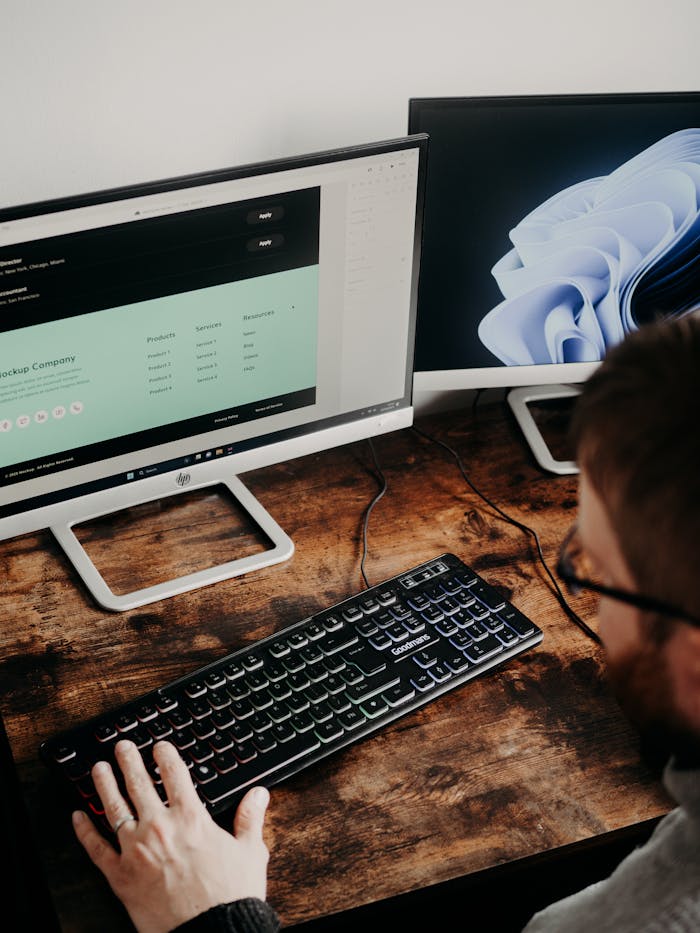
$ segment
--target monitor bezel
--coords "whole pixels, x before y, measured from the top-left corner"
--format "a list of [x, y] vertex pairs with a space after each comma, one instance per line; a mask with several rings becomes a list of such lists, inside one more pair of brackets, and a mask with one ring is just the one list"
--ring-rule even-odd
[[[521, 366], [496, 365], [485, 367], [420, 370], [414, 370], [414, 393], [447, 392], [451, 391], [560, 385], [571, 386], [584, 383], [600, 364], [599, 362], [562, 363]], [[655, 104], [666, 102], [700, 104], [700, 90], [672, 91], [588, 92], [577, 93], [484, 95], [417, 96], [408, 99], [408, 133], [425, 132], [417, 128], [421, 112], [428, 107], [433, 109], [459, 106], [479, 108], [494, 106], [546, 107], [555, 104], [571, 105], [597, 103], [614, 106], [636, 102]], [[422, 312], [418, 297], [418, 316]]]
[[[257, 445], [244, 441], [243, 448], [216, 461], [187, 464], [187, 490], [219, 483], [222, 463], [233, 476], [284, 461], [410, 426], [413, 420], [412, 391], [413, 362], [428, 140], [426, 134], [410, 134], [402, 137], [358, 144], [242, 165], [155, 180], [0, 209], [0, 223], [136, 197], [286, 171], [411, 149], [418, 150], [418, 164], [406, 368], [403, 398], [398, 407], [358, 417], [355, 411], [334, 417], [332, 425], [313, 422], [299, 429], [279, 431], [261, 439]], [[0, 541], [70, 522], [87, 520], [91, 517], [185, 491], [178, 479], [183, 470], [183, 457], [204, 447], [226, 444], [226, 428], [193, 437], [131, 452], [120, 456], [118, 470], [107, 459], [94, 461], [104, 465], [104, 475], [81, 488], [81, 484], [70, 477], [71, 471], [54, 474], [50, 491], [32, 496], [31, 481], [14, 487], [20, 495], [16, 501], [4, 505], [0, 514]], [[120, 475], [149, 463], [161, 463], [173, 460], [172, 469], [128, 482], [124, 479], [112, 483], [113, 473]], [[189, 446], [189, 453], [183, 453], [183, 446]]]

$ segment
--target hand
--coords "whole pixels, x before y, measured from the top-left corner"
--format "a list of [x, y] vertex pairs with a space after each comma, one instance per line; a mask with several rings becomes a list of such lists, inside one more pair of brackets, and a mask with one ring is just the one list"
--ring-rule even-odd
[[[122, 739], [115, 747], [116, 759], [122, 771], [130, 804], [122, 796], [111, 767], [107, 762], [98, 762], [92, 769], [93, 780], [111, 826], [117, 826], [121, 854], [101, 836], [83, 811], [73, 813], [73, 823], [77, 837], [96, 866], [103, 872], [116, 896], [122, 901], [139, 933], [165, 933], [213, 906], [246, 897], [266, 898], [266, 871], [269, 853], [261, 835], [269, 794], [264, 787], [254, 787], [242, 800], [235, 815], [232, 835], [216, 824], [198, 797], [187, 768], [174, 746], [166, 742], [155, 743], [153, 757], [160, 770], [169, 805], [161, 801], [135, 745]], [[132, 813], [132, 805], [137, 819], [119, 822]]]

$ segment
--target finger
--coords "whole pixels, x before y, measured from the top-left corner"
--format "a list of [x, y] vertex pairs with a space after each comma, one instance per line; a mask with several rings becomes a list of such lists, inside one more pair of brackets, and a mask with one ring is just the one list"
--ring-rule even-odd
[[134, 743], [123, 739], [115, 747], [115, 756], [123, 774], [127, 792], [139, 818], [144, 818], [155, 810], [162, 808], [163, 804], [160, 799], [138, 749]]
[[100, 761], [93, 766], [92, 775], [94, 784], [104, 808], [106, 817], [111, 827], [122, 817], [131, 813], [131, 805], [122, 794], [111, 766], [107, 761]]
[[189, 770], [175, 747], [167, 741], [160, 741], [154, 746], [153, 755], [159, 769], [170, 808], [176, 807], [198, 807], [202, 805], [193, 783]]
[[92, 861], [107, 877], [117, 868], [119, 856], [113, 847], [103, 838], [83, 811], [74, 811], [72, 818], [75, 833], [79, 841]]
[[234, 834], [238, 839], [262, 840], [263, 828], [266, 811], [269, 801], [269, 793], [267, 789], [261, 786], [257, 786], [248, 791], [241, 801], [234, 817]]

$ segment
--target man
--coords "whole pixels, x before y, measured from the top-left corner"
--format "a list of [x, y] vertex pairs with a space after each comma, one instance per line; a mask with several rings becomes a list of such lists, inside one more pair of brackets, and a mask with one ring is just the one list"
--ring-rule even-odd
[[586, 930], [646, 933], [700, 931], [700, 577], [696, 569], [700, 533], [700, 319], [697, 315], [643, 329], [613, 350], [584, 387], [573, 418], [572, 432], [580, 468], [578, 532], [570, 538], [559, 562], [566, 580], [575, 585], [577, 579], [601, 595], [597, 617], [610, 679], [622, 706], [649, 745], [664, 748], [672, 758], [664, 773], [665, 786], [681, 806], [660, 823], [650, 841], [623, 861], [610, 878], [544, 910], [527, 925], [527, 933]]
[[[599, 626], [611, 680], [623, 707], [645, 736], [664, 744], [670, 757], [663, 779], [679, 806], [660, 822], [649, 842], [626, 858], [611, 877], [538, 913], [526, 927], [527, 933], [687, 932], [700, 930], [700, 578], [696, 569], [700, 520], [700, 317], [688, 317], [646, 327], [612, 350], [584, 387], [574, 417], [573, 432], [580, 469], [579, 521], [563, 547], [560, 571], [570, 585], [592, 589], [600, 595]], [[96, 764], [93, 776], [109, 820], [118, 833], [121, 855], [103, 839], [83, 814], [73, 817], [78, 837], [126, 907], [139, 933], [199, 933], [210, 930], [264, 933], [277, 929], [278, 919], [265, 901], [267, 853], [262, 834], [268, 791], [256, 787], [240, 802], [232, 836], [214, 823], [199, 802], [186, 769], [172, 745], [160, 742], [154, 750], [171, 806], [166, 809], [153, 788], [134, 745], [122, 741], [116, 753], [136, 815], [132, 815], [108, 764]]]

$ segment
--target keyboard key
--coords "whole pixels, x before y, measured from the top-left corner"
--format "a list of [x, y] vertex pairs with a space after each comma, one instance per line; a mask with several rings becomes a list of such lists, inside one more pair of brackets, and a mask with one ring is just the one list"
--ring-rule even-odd
[[158, 711], [154, 705], [150, 704], [141, 704], [136, 711], [136, 715], [140, 722], [145, 723], [156, 718], [158, 715]]
[[359, 639], [356, 631], [348, 626], [340, 630], [330, 632], [316, 643], [325, 655], [332, 655], [349, 647], [357, 643]]
[[488, 635], [478, 642], [473, 642], [475, 643], [465, 650], [466, 656], [473, 662], [483, 661], [502, 651], [504, 647], [502, 642], [494, 635]]
[[462, 653], [456, 653], [447, 657], [445, 663], [450, 670], [455, 674], [461, 673], [469, 668], [470, 662]]
[[502, 596], [491, 586], [480, 580], [471, 587], [471, 594], [475, 597], [492, 611], [497, 611], [505, 607], [505, 602]]
[[230, 730], [230, 734], [236, 743], [240, 743], [244, 742], [253, 737], [253, 731], [250, 724], [250, 720], [245, 720], [247, 721], [236, 723]]
[[128, 714], [123, 714], [118, 716], [115, 722], [116, 727], [120, 733], [126, 733], [137, 727], [138, 721], [135, 716]]
[[409, 605], [416, 610], [421, 611], [427, 609], [431, 604], [431, 602], [427, 595], [421, 592], [411, 594], [407, 601]]
[[415, 697], [415, 689], [411, 686], [403, 682], [401, 682], [382, 692], [382, 696], [389, 706], [393, 707], [397, 707], [411, 700]]
[[531, 621], [512, 605], [498, 612], [499, 617], [511, 627], [520, 638], [524, 638], [534, 633], [535, 627]]
[[244, 670], [240, 663], [235, 662], [231, 662], [222, 667], [222, 673], [226, 679], [232, 681], [244, 676]]
[[355, 606], [349, 606], [342, 610], [342, 615], [345, 620], [350, 623], [355, 622], [362, 619], [362, 611], [359, 607]]
[[289, 722], [297, 733], [303, 733], [308, 731], [314, 727], [314, 721], [308, 712], [303, 712], [293, 716]]
[[380, 697], [375, 696], [361, 703], [360, 710], [368, 719], [373, 719], [387, 711], [389, 705]]
[[214, 764], [218, 773], [225, 774], [237, 768], [239, 764], [237, 759], [232, 749], [229, 749], [217, 755]]
[[216, 690], [223, 686], [226, 684], [226, 677], [219, 672], [215, 672], [204, 677], [206, 686], [209, 690]]
[[366, 619], [356, 623], [356, 630], [364, 637], [368, 637], [375, 634], [379, 631], [378, 626], [370, 619]]
[[239, 763], [244, 764], [251, 762], [257, 757], [257, 751], [251, 741], [247, 742], [237, 743], [234, 746], [233, 751]]
[[100, 724], [95, 730], [95, 736], [100, 743], [105, 743], [117, 737], [117, 730], [110, 724]]
[[323, 702], [311, 707], [309, 711], [312, 717], [316, 723], [321, 723], [333, 718], [333, 710], [327, 702]]
[[435, 687], [435, 682], [427, 671], [422, 671], [411, 676], [410, 681], [413, 686], [418, 690], [422, 692], [427, 692]]
[[396, 595], [393, 590], [386, 588], [382, 588], [375, 592], [375, 597], [380, 606], [385, 607], [389, 606], [396, 601]]
[[[369, 641], [372, 646], [378, 649], [385, 649], [393, 644], [391, 637], [385, 632], [378, 632], [375, 636], [370, 637]], [[392, 625], [394, 624], [392, 619]]]
[[219, 755], [233, 746], [233, 740], [230, 734], [226, 734], [218, 732], [214, 732], [208, 739], [209, 744], [215, 754]]
[[390, 637], [393, 642], [398, 643], [407, 639], [409, 635], [408, 630], [401, 624], [397, 623], [386, 629], [386, 634]]
[[510, 647], [518, 643], [518, 635], [509, 627], [504, 624], [500, 629], [496, 630], [495, 634], [498, 638], [506, 647]]
[[160, 692], [156, 698], [155, 704], [160, 713], [164, 714], [170, 712], [176, 708], [178, 704], [178, 700], [175, 697], [168, 693]]
[[192, 681], [185, 685], [185, 692], [187, 696], [193, 699], [204, 695], [207, 691], [206, 685], [200, 681]]
[[283, 658], [291, 653], [291, 650], [288, 644], [281, 642], [277, 642], [269, 647], [270, 654], [277, 659]]
[[314, 731], [319, 740], [324, 743], [330, 742], [342, 736], [344, 731], [338, 722], [325, 722], [317, 725]]
[[289, 721], [277, 723], [273, 726], [271, 734], [273, 735], [276, 741], [282, 743], [290, 741], [297, 734]]
[[351, 707], [351, 703], [346, 694], [333, 695], [329, 696], [327, 703], [335, 713], [339, 713], [343, 712]]
[[235, 718], [231, 709], [228, 708], [223, 710], [218, 710], [213, 713], [211, 719], [212, 723], [217, 730], [224, 730], [235, 723]]
[[442, 683], [448, 680], [453, 676], [453, 672], [444, 664], [437, 664], [429, 669], [430, 676], [438, 683]]
[[412, 656], [414, 663], [425, 669], [437, 663], [437, 657], [433, 652], [426, 650], [420, 650]]
[[359, 703], [381, 692], [385, 689], [394, 685], [399, 682], [399, 677], [395, 672], [390, 670], [364, 679], [361, 683], [347, 686], [347, 695], [350, 700], [355, 703]]
[[267, 753], [276, 747], [277, 743], [273, 735], [269, 732], [255, 735], [253, 739], [253, 743], [259, 754], [263, 754]]
[[214, 724], [210, 719], [206, 719], [201, 722], [197, 722], [192, 726], [192, 730], [198, 739], [208, 739], [210, 735], [214, 735], [216, 731]]
[[367, 721], [365, 716], [355, 708], [351, 708], [339, 714], [338, 721], [343, 728], [350, 731], [359, 727]]
[[354, 664], [363, 674], [368, 675], [374, 674], [385, 669], [387, 665], [385, 656], [365, 645], [358, 645], [357, 647], [347, 650], [343, 656], [346, 662]]
[[467, 627], [466, 632], [473, 641], [478, 641], [487, 637], [488, 631], [485, 626], [478, 622], [474, 622]]

